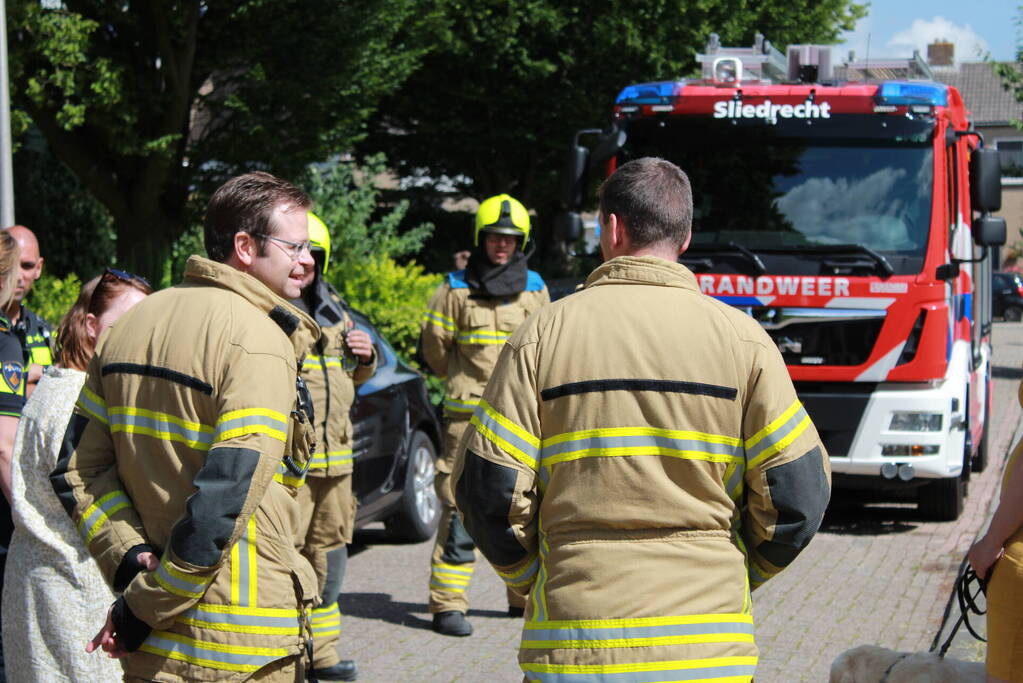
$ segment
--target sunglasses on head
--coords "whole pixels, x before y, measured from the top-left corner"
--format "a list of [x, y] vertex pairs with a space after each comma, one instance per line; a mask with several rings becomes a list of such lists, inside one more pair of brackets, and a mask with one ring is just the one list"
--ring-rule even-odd
[[141, 284], [150, 289], [152, 288], [148, 280], [141, 276], [122, 270], [114, 268], [106, 268], [101, 277], [101, 282], [111, 282], [115, 280], [119, 280], [125, 282], [136, 282]]

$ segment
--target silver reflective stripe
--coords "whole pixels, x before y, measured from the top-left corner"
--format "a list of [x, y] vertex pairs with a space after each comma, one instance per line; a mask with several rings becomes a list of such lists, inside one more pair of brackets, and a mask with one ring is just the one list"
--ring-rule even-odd
[[762, 437], [756, 444], [746, 449], [746, 457], [747, 461], [755, 460], [760, 454], [781, 441], [786, 437], [804, 421], [808, 417], [804, 407], [801, 406], [792, 416], [776, 429]]
[[742, 458], [742, 447], [699, 439], [674, 438], [664, 435], [636, 434], [638, 435], [617, 435], [611, 436], [593, 435], [549, 445], [543, 445], [542, 456], [546, 467], [546, 461], [560, 455], [578, 453], [586, 455], [601, 455], [600, 451], [611, 451], [615, 449], [628, 449], [637, 451], [633, 455], [643, 455], [644, 449], [654, 455], [663, 450], [703, 453], [726, 456], [737, 459]]
[[[520, 665], [528, 679], [549, 683], [653, 683], [687, 681], [716, 680], [732, 680], [733, 678], [752, 677], [755, 672], [756, 664], [736, 664], [716, 666], [712, 664], [705, 666], [670, 668], [650, 670], [642, 664], [632, 665], [642, 670], [632, 671], [615, 671], [614, 669], [630, 665], [615, 665], [586, 667], [582, 665], [573, 668], [581, 671], [540, 671], [536, 669], [557, 667], [559, 665], [534, 665], [529, 663]], [[646, 663], [647, 667], [651, 665], [663, 665], [668, 667], [687, 664], [686, 660], [678, 662], [656, 662]]]
[[239, 671], [254, 671], [276, 660], [291, 655], [287, 649], [238, 646], [196, 640], [166, 631], [154, 631], [144, 642], [140, 649], [169, 658], [211, 668]]
[[476, 410], [472, 418], [495, 435], [520, 451], [527, 456], [535, 461], [539, 459], [540, 449], [527, 441], [497, 421], [486, 406], [480, 405]]
[[165, 564], [161, 563], [157, 571], [156, 577], [157, 581], [173, 592], [191, 597], [197, 597], [202, 595], [212, 579], [199, 577], [186, 579], [177, 575], [173, 574]]
[[678, 636], [695, 636], [713, 634], [753, 634], [753, 623], [731, 620], [724, 620], [719, 622], [701, 623], [686, 623], [648, 626], [644, 625], [628, 626], [588, 627], [575, 626], [559, 628], [523, 629], [523, 641], [536, 643], [533, 649], [543, 648], [543, 641], [614, 641], [663, 638]]
[[202, 425], [197, 429], [187, 427], [165, 418], [154, 415], [147, 415], [131, 414], [121, 411], [126, 409], [116, 408], [110, 412], [109, 420], [112, 432], [121, 431], [146, 435], [165, 440], [180, 441], [199, 450], [207, 450], [212, 442], [212, 434], [208, 431], [204, 430]]
[[[218, 624], [246, 626], [256, 628], [293, 629], [296, 634], [300, 631], [299, 614], [298, 610], [270, 609], [259, 609], [257, 614], [245, 614], [243, 610], [227, 607], [222, 611], [213, 606], [200, 604], [195, 607], [185, 611], [179, 618], [183, 618]], [[281, 612], [280, 617], [269, 613], [271, 612]]]
[[214, 443], [225, 439], [224, 435], [229, 432], [236, 430], [259, 425], [264, 426], [269, 428], [286, 434], [288, 430], [288, 426], [287, 422], [269, 416], [261, 415], [248, 415], [229, 419], [222, 422], [218, 423], [213, 438]]

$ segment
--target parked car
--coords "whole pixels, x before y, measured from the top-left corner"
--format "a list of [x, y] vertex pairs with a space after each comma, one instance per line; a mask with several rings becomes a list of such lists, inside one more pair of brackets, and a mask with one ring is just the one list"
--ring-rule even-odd
[[359, 503], [355, 527], [383, 520], [387, 533], [396, 540], [418, 542], [431, 539], [435, 534], [439, 518], [439, 501], [434, 490], [435, 460], [441, 444], [441, 426], [435, 408], [429, 401], [425, 381], [418, 372], [399, 358], [394, 350], [363, 314], [352, 311], [356, 325], [371, 334], [378, 357], [377, 369], [373, 377], [358, 388], [352, 408], [354, 465], [353, 488]]
[[993, 272], [992, 279], [993, 316], [1003, 318], [1008, 321], [1020, 321], [1023, 317], [1023, 276], [1015, 272]]

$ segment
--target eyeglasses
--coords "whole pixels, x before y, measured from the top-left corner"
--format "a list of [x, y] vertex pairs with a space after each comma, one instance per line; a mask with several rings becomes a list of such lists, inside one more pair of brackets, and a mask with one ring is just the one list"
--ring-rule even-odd
[[275, 243], [281, 244], [286, 246], [280, 247], [289, 257], [293, 261], [298, 261], [303, 252], [310, 252], [311, 242], [307, 240], [300, 242], [296, 242], [269, 235], [258, 233], [251, 233], [256, 237], [273, 241]]
[[135, 282], [145, 286], [146, 289], [153, 290], [147, 279], [139, 275], [115, 268], [106, 268], [101, 277], [101, 282], [109, 283], [115, 280], [119, 280], [125, 282]]

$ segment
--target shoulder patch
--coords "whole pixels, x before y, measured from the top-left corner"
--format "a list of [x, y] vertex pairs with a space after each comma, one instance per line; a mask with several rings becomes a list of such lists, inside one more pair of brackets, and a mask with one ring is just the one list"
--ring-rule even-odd
[[269, 316], [282, 330], [289, 338], [299, 325], [299, 319], [294, 315], [281, 306], [277, 305], [269, 312]]
[[5, 383], [12, 393], [20, 393], [23, 376], [23, 367], [21, 363], [10, 361], [5, 361], [0, 367]]
[[453, 271], [448, 273], [448, 284], [453, 289], [467, 289], [469, 286], [465, 279], [465, 270], [460, 270], [458, 271]]
[[527, 281], [525, 291], [540, 291], [544, 289], [545, 283], [540, 274], [531, 270], [527, 270]]

